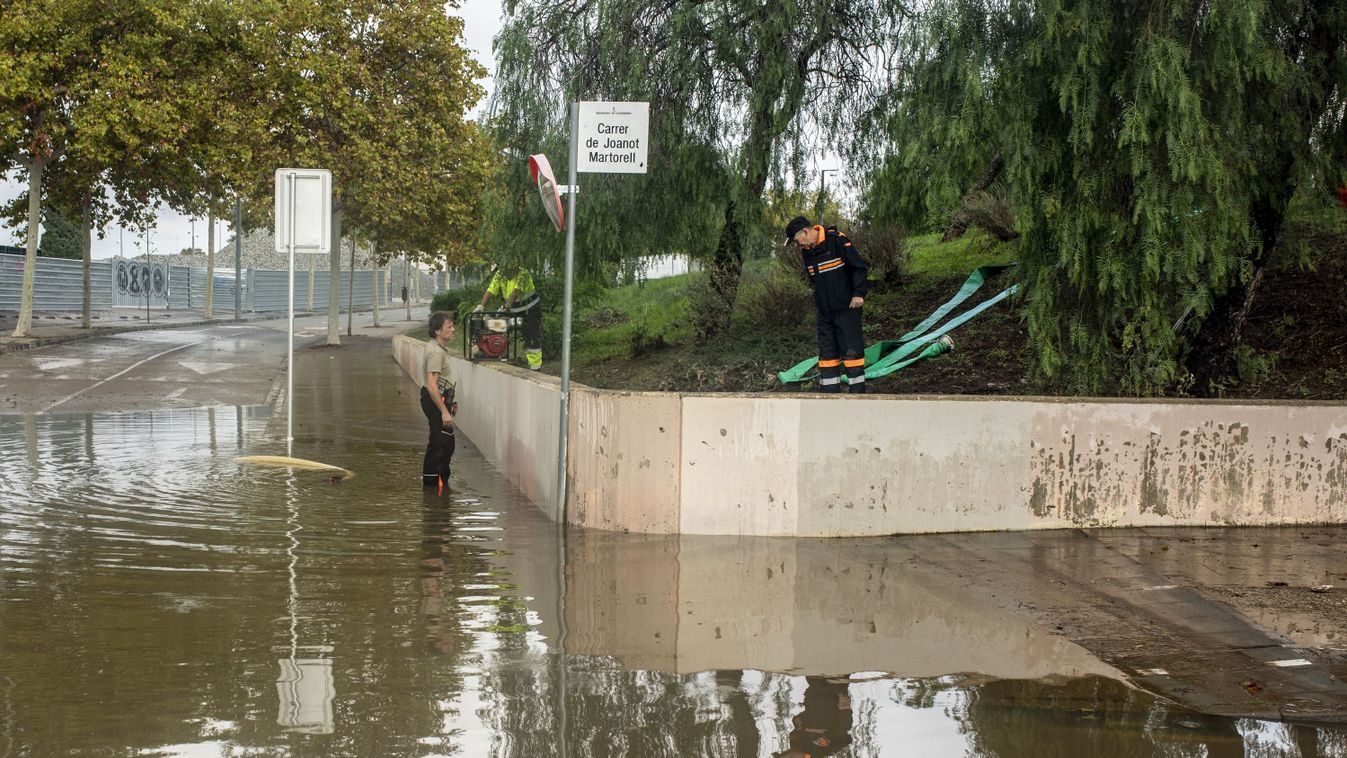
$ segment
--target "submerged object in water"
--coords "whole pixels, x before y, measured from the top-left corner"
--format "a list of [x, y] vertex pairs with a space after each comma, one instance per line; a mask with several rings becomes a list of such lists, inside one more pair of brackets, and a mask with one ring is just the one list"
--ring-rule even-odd
[[238, 462], [278, 468], [292, 468], [306, 470], [339, 472], [342, 480], [354, 477], [354, 473], [347, 469], [332, 465], [309, 460], [284, 456], [263, 455], [238, 456], [234, 460]]

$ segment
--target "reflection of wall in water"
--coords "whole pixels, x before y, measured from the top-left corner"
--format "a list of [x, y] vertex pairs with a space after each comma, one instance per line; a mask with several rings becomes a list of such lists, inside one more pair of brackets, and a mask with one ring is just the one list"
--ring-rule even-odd
[[875, 670], [915, 677], [974, 672], [1009, 678], [1039, 678], [1047, 676], [1121, 675], [1078, 646], [998, 608], [972, 592], [949, 586], [941, 577], [925, 574], [910, 564], [911, 552], [883, 540], [777, 539], [663, 535], [629, 535], [583, 530], [573, 533], [568, 545], [566, 617], [570, 653], [611, 656], [634, 668], [687, 672], [723, 669], [748, 669], [837, 676]]

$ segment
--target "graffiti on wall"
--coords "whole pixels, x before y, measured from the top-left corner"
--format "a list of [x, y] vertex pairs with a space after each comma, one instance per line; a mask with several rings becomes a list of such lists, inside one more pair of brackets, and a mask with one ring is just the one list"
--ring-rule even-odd
[[131, 305], [142, 304], [146, 301], [164, 303], [168, 296], [168, 273], [166, 265], [134, 261], [118, 260], [114, 269], [115, 285], [115, 305]]

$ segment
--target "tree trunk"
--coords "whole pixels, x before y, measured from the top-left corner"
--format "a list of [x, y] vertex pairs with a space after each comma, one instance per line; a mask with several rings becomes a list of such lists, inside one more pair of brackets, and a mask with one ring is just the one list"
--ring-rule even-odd
[[967, 230], [970, 220], [964, 210], [964, 204], [976, 193], [986, 191], [1003, 170], [1004, 160], [1002, 153], [997, 153], [991, 160], [983, 173], [970, 189], [966, 192], [952, 216], [950, 223], [941, 239], [942, 242], [947, 242], [961, 237]]
[[208, 243], [203, 314], [203, 319], [213, 319], [213, 288], [215, 245], [215, 222], [213, 212], [208, 212]]
[[[749, 135], [744, 147], [746, 166], [739, 197], [727, 203], [724, 223], [711, 264], [709, 274], [715, 302], [703, 303], [703, 313], [695, 314], [697, 339], [703, 341], [720, 333], [727, 327], [736, 300], [742, 269], [745, 216], [755, 213], [768, 178], [772, 149], [785, 124], [789, 124], [799, 109], [801, 100], [797, 92], [800, 79], [789, 81], [784, 75], [773, 78], [761, 77], [758, 84], [766, 94], [753, 99], [756, 105], [751, 117]], [[780, 100], [785, 101], [784, 112], [777, 112], [774, 104]]]
[[1296, 190], [1296, 151], [1312, 143], [1315, 115], [1322, 113], [1335, 86], [1335, 76], [1347, 30], [1336, 15], [1315, 11], [1303, 39], [1308, 51], [1297, 45], [1287, 52], [1289, 59], [1314, 61], [1316, 66], [1304, 74], [1319, 87], [1306, 101], [1295, 103], [1295, 111], [1302, 114], [1301, 121], [1283, 135], [1279, 153], [1269, 159], [1261, 174], [1267, 178], [1266, 189], [1251, 203], [1250, 216], [1262, 247], [1253, 260], [1253, 273], [1247, 282], [1238, 283], [1218, 299], [1193, 341], [1193, 347], [1185, 363], [1193, 377], [1193, 385], [1199, 392], [1208, 393], [1218, 390], [1220, 385], [1238, 374], [1233, 351], [1242, 343], [1243, 331], [1266, 268], [1273, 261], [1282, 240], [1286, 209]]
[[82, 215], [82, 236], [81, 240], [82, 252], [82, 328], [91, 329], [91, 250], [93, 223], [92, 201], [90, 196], [86, 194], [81, 205]]
[[[1274, 200], [1262, 199], [1256, 201], [1251, 214], [1260, 239], [1261, 249], [1253, 261], [1253, 273], [1247, 282], [1238, 283], [1217, 299], [1211, 312], [1203, 322], [1186, 363], [1193, 378], [1193, 386], [1201, 394], [1211, 394], [1239, 372], [1234, 355], [1235, 349], [1242, 343], [1243, 331], [1267, 266], [1273, 261], [1279, 245], [1284, 224], [1286, 204], [1295, 190], [1289, 183]], [[1288, 162], [1284, 167], [1288, 172], [1292, 169]]]
[[20, 308], [16, 328], [12, 336], [17, 337], [29, 337], [31, 333], [36, 259], [40, 233], [40, 224], [42, 180], [46, 159], [34, 156], [29, 167], [29, 201], [27, 238], [24, 273], [23, 273]]
[[342, 211], [339, 205], [334, 203], [332, 213], [330, 250], [329, 293], [326, 345], [335, 346], [341, 345], [339, 313], [341, 296], [340, 289], [341, 260], [340, 251], [340, 242], [342, 235]]

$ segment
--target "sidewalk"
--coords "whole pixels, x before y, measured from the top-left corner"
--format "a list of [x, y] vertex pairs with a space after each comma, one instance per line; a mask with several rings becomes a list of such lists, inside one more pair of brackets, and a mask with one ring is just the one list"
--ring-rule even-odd
[[[204, 319], [200, 309], [186, 310], [151, 309], [147, 314], [145, 310], [119, 309], [96, 311], [92, 314], [92, 326], [88, 329], [82, 328], [80, 312], [34, 312], [30, 337], [18, 338], [12, 336], [17, 324], [17, 312], [0, 310], [0, 355], [62, 343], [139, 330], [178, 328], [229, 323], [235, 321], [233, 309], [224, 310], [215, 309], [213, 319]], [[405, 325], [406, 307], [398, 303], [391, 306], [380, 308], [381, 322], [387, 321], [390, 325]], [[284, 320], [287, 314], [273, 312], [257, 313], [243, 312], [239, 322]], [[414, 318], [424, 318], [428, 303], [413, 303], [411, 308]], [[357, 318], [370, 319], [370, 310], [357, 310]], [[323, 315], [319, 313], [297, 312], [296, 318]], [[344, 310], [340, 321], [344, 332], [346, 317]]]

